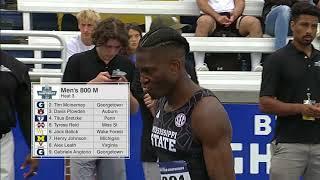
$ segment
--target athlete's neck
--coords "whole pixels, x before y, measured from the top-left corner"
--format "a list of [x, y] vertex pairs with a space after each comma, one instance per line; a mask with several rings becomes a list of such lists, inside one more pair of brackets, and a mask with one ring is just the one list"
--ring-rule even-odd
[[169, 112], [172, 111], [176, 110], [181, 107], [186, 103], [187, 103], [194, 93], [200, 89], [201, 88], [197, 85], [187, 76], [188, 75], [182, 77], [177, 83], [171, 94], [167, 96], [167, 102], [165, 106], [165, 110]]

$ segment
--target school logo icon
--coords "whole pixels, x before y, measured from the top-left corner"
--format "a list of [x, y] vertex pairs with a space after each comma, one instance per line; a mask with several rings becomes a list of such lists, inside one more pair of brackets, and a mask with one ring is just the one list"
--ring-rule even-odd
[[35, 138], [35, 142], [47, 142], [47, 136], [45, 135], [36, 135]]
[[35, 121], [38, 122], [46, 122], [47, 120], [47, 115], [35, 115]]
[[44, 88], [43, 86], [41, 91], [37, 91], [37, 94], [43, 98], [41, 99], [52, 99], [52, 96], [55, 96], [57, 93], [57, 91], [53, 91], [52, 89], [53, 88], [47, 85], [44, 86]]
[[181, 113], [179, 113], [175, 118], [175, 124], [177, 127], [181, 127], [185, 124], [186, 120], [186, 118], [185, 114]]
[[44, 135], [44, 133], [43, 129], [36, 128], [35, 131], [36, 134], [39, 135]]
[[38, 153], [36, 154], [40, 156], [45, 155], [45, 149], [43, 147], [39, 147], [36, 152]]
[[38, 122], [36, 126], [38, 127], [36, 128], [45, 128], [45, 123], [43, 122]]
[[39, 114], [44, 114], [44, 109], [38, 109], [37, 112]]
[[44, 108], [45, 106], [43, 101], [40, 101], [36, 103], [38, 109], [39, 108]]

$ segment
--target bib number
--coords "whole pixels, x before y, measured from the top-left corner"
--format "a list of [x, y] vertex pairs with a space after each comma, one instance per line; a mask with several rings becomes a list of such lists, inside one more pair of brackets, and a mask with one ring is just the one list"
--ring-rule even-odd
[[189, 172], [187, 167], [187, 163], [184, 161], [173, 161], [169, 162], [159, 162], [160, 172], [161, 176], [161, 180], [191, 180]]

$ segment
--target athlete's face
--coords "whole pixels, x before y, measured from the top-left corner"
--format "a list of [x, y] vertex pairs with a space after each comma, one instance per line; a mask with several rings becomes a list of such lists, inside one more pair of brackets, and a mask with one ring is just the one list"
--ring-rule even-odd
[[166, 59], [166, 55], [161, 55], [161, 53], [155, 53], [150, 50], [143, 51], [137, 51], [137, 60], [136, 65], [140, 72], [140, 81], [142, 86], [145, 90], [145, 92], [149, 94], [152, 98], [157, 99], [161, 97], [166, 96], [171, 92], [174, 87], [177, 77], [177, 73], [176, 69], [170, 60]]

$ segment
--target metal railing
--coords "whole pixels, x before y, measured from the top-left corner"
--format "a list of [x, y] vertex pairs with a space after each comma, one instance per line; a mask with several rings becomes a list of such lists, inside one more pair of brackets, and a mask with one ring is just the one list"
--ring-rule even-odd
[[[59, 35], [53, 31], [35, 31], [13, 30], [0, 30], [1, 36], [12, 36], [45, 37], [51, 37], [57, 39], [60, 43], [60, 45], [45, 45], [23, 44], [0, 44], [0, 48], [3, 50], [30, 50], [34, 51], [34, 58], [16, 58], [24, 63], [31, 64], [35, 64], [35, 66], [36, 67], [29, 72], [31, 78], [49, 77], [62, 78], [63, 72], [65, 66], [66, 52], [65, 48], [66, 46], [66, 42], [64, 36]], [[61, 51], [61, 58], [42, 58], [42, 51]], [[62, 68], [58, 69], [42, 69], [42, 65], [43, 64], [60, 64]], [[40, 64], [41, 66], [36, 66], [36, 65]]]

